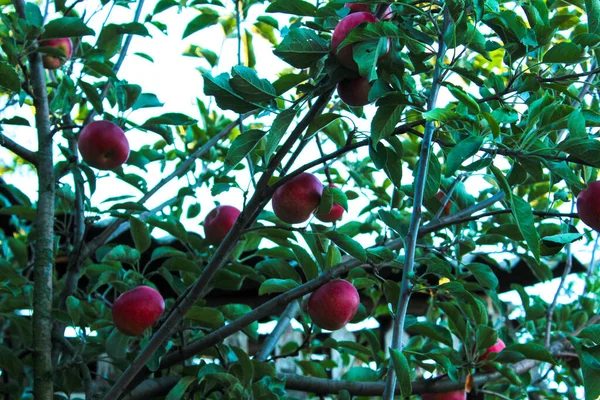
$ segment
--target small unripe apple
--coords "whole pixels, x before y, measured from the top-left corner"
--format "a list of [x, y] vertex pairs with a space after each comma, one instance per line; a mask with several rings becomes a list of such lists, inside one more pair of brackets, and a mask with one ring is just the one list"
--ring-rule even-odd
[[338, 330], [345, 326], [355, 315], [359, 306], [360, 298], [357, 290], [352, 284], [344, 280], [335, 280], [325, 284], [310, 295], [307, 306], [309, 315], [314, 324], [324, 329], [331, 330]]
[[155, 323], [164, 311], [165, 307], [164, 299], [158, 291], [148, 286], [139, 286], [120, 295], [113, 304], [112, 311], [112, 317], [116, 328], [125, 335], [138, 336]]
[[337, 92], [342, 101], [348, 105], [357, 107], [366, 105], [370, 103], [368, 98], [369, 92], [372, 86], [368, 80], [362, 77], [359, 77], [354, 79], [345, 79], [339, 82], [337, 86]]
[[497, 343], [492, 346], [488, 348], [480, 358], [480, 360], [484, 360], [492, 353], [498, 353], [505, 349], [506, 347], [505, 343], [501, 340], [503, 339], [498, 338]]
[[301, 173], [277, 189], [274, 194], [272, 200], [272, 204], [275, 215], [281, 220], [287, 223], [292, 224], [301, 223], [307, 221], [317, 208], [320, 202], [323, 189], [322, 184], [315, 176], [309, 173]]
[[[337, 203], [333, 203], [331, 210], [326, 214], [316, 214], [316, 218], [323, 222], [333, 222], [341, 220], [342, 217], [345, 210], [342, 206]], [[329, 184], [329, 188], [335, 188], [336, 186], [332, 184]]]
[[358, 70], [358, 66], [353, 58], [353, 45], [347, 45], [338, 52], [338, 47], [346, 38], [351, 30], [364, 22], [370, 23], [379, 21], [371, 12], [356, 12], [344, 17], [338, 24], [334, 30], [331, 40], [331, 50], [341, 64], [350, 69]]
[[235, 207], [227, 205], [219, 206], [212, 210], [206, 217], [203, 224], [207, 240], [213, 245], [218, 246], [226, 236], [236, 221], [241, 211]]
[[586, 190], [580, 192], [577, 198], [577, 213], [582, 222], [583, 222], [591, 228], [599, 232], [600, 232], [600, 181], [596, 181], [589, 184]]
[[45, 47], [51, 47], [59, 49], [63, 51], [65, 57], [60, 57], [49, 55], [42, 55], [42, 61], [44, 68], [51, 70], [55, 70], [59, 68], [66, 63], [67, 60], [71, 57], [73, 48], [72, 42], [70, 38], [57, 38], [55, 39], [40, 40], [40, 46]]
[[463, 389], [459, 391], [448, 392], [442, 393], [435, 393], [433, 394], [429, 393], [425, 394], [421, 394], [421, 399], [424, 400], [466, 400], [466, 393]]
[[[444, 208], [443, 214], [447, 216], [450, 214], [451, 208], [451, 201], [449, 200], [446, 204]], [[446, 198], [446, 194], [441, 191], [439, 191], [436, 195], [436, 196], [442, 204], [444, 200]]]
[[79, 136], [78, 143], [79, 150], [83, 159], [86, 163], [95, 168], [102, 170], [111, 170], [119, 167], [126, 162], [129, 156], [129, 143], [122, 129], [117, 125], [112, 122], [102, 120], [91, 122], [84, 127]]

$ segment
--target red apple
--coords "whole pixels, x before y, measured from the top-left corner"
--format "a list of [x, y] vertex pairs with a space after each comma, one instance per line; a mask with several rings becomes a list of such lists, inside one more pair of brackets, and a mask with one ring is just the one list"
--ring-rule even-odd
[[139, 286], [120, 295], [113, 304], [112, 311], [112, 317], [116, 328], [124, 334], [132, 336], [139, 336], [148, 328], [154, 324], [162, 314], [165, 308], [164, 299], [157, 290], [147, 286]]
[[366, 105], [370, 103], [368, 99], [369, 92], [372, 86], [368, 80], [362, 77], [359, 77], [354, 79], [346, 79], [339, 82], [337, 86], [337, 92], [342, 101], [348, 105], [357, 107]]
[[237, 219], [241, 211], [232, 206], [225, 205], [223, 206], [219, 206], [212, 210], [206, 217], [203, 224], [207, 240], [217, 247], [226, 236]]
[[335, 280], [325, 284], [310, 295], [307, 306], [310, 317], [315, 325], [328, 330], [336, 330], [345, 326], [354, 316], [358, 309], [360, 301], [359, 295], [355, 287], [347, 281], [343, 280]]
[[276, 216], [281, 220], [287, 223], [292, 224], [301, 223], [307, 221], [319, 205], [323, 189], [321, 182], [314, 176], [308, 173], [301, 173], [277, 189], [274, 194], [272, 200], [273, 209]]
[[364, 22], [370, 23], [379, 21], [371, 12], [357, 12], [348, 15], [341, 20], [334, 30], [331, 41], [331, 50], [341, 64], [353, 70], [358, 70], [358, 66], [353, 58], [353, 46], [351, 45], [346, 46], [338, 52], [338, 48], [340, 45], [346, 38], [351, 30]]
[[71, 57], [72, 53], [72, 42], [70, 38], [57, 38], [55, 39], [40, 40], [39, 46], [44, 47], [51, 47], [56, 48], [62, 50], [65, 56], [64, 57], [60, 57], [48, 55], [43, 55], [42, 60], [44, 68], [51, 70], [55, 70], [61, 67]]
[[463, 389], [459, 391], [448, 392], [442, 393], [437, 393], [431, 394], [429, 393], [425, 394], [421, 394], [421, 399], [424, 400], [466, 400], [466, 393]]
[[[342, 206], [337, 203], [334, 203], [329, 213], [325, 214], [316, 214], [316, 218], [323, 222], [333, 222], [341, 220], [343, 214], [345, 210]], [[329, 188], [335, 188], [336, 186], [332, 184], [329, 184]]]
[[502, 339], [498, 338], [497, 343], [492, 346], [488, 348], [480, 358], [479, 360], [484, 360], [492, 353], [496, 353], [501, 352], [504, 348], [505, 350], [506, 346]]
[[[370, 6], [366, 4], [356, 3], [347, 3], [343, 6], [350, 8], [350, 15], [351, 13], [362, 12], [371, 12], [371, 10]], [[391, 8], [391, 6], [388, 6], [383, 14], [382, 20], [390, 20], [393, 15]]]
[[119, 167], [126, 162], [129, 156], [129, 143], [122, 129], [111, 121], [92, 121], [84, 127], [79, 136], [78, 143], [79, 150], [83, 159], [92, 167], [102, 170], [111, 170]]
[[586, 190], [580, 192], [577, 198], [577, 210], [580, 220], [591, 228], [599, 232], [600, 232], [600, 181], [596, 181], [589, 184]]
[[[451, 208], [451, 201], [448, 201], [444, 208], [443, 214], [447, 216], [450, 214]], [[446, 194], [444, 192], [440, 191], [436, 194], [436, 196], [442, 204], [444, 200], [446, 198]]]

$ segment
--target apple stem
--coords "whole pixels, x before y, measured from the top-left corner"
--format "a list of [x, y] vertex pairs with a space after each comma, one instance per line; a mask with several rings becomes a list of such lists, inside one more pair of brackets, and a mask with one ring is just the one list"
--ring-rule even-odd
[[[402, 351], [403, 345], [401, 335], [403, 331], [412, 287], [410, 277], [413, 272], [416, 246], [421, 219], [421, 211], [427, 175], [430, 152], [435, 125], [433, 121], [428, 121], [425, 125], [425, 130], [421, 146], [421, 150], [415, 186], [413, 209], [408, 233], [405, 239], [405, 259], [399, 297], [395, 314], [393, 320], [393, 329], [391, 349]], [[446, 47], [443, 36], [450, 26], [450, 16], [447, 6], [443, 13], [442, 29], [438, 37], [438, 49], [427, 106], [427, 111], [435, 109], [440, 86], [440, 80]], [[385, 389], [383, 395], [383, 400], [393, 400], [396, 386], [396, 378], [394, 366], [390, 356], [389, 366], [385, 382]]]

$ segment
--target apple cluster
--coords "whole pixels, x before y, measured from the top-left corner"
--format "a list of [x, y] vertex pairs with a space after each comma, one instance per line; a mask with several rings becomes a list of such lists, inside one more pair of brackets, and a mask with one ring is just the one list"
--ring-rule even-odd
[[[350, 9], [350, 14], [343, 18], [338, 24], [334, 30], [331, 40], [331, 51], [337, 59], [340, 64], [351, 70], [356, 72], [356, 76], [349, 79], [345, 79], [338, 83], [337, 88], [338, 94], [344, 103], [350, 106], [363, 106], [370, 103], [368, 97], [372, 84], [366, 79], [358, 74], [358, 66], [353, 56], [353, 45], [349, 45], [339, 48], [340, 44], [344, 41], [352, 29], [364, 23], [371, 23], [380, 21], [371, 11], [367, 4], [348, 3], [344, 5]], [[383, 19], [389, 19], [393, 15], [389, 6], [384, 13]], [[380, 61], [385, 54], [378, 58]]]

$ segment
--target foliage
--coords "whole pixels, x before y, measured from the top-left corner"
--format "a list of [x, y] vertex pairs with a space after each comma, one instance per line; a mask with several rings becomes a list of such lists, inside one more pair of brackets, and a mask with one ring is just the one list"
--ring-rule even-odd
[[[148, 397], [147, 387], [158, 387], [157, 395], [167, 399], [290, 399], [289, 389], [342, 398], [383, 395], [384, 381], [393, 386], [398, 375], [397, 396], [466, 389], [474, 395], [585, 399], [600, 397], [598, 297], [600, 282], [591, 263], [587, 275], [573, 250], [598, 235], [576, 220], [573, 205], [579, 192], [598, 177], [600, 146], [596, 127], [600, 126], [599, 101], [596, 87], [600, 46], [600, 3], [527, 0], [521, 2], [446, 0], [437, 2], [400, 0], [391, 4], [392, 19], [360, 25], [349, 34], [342, 46], [352, 46], [361, 75], [372, 83], [367, 107], [348, 107], [335, 96], [335, 85], [356, 73], [340, 66], [330, 48], [331, 31], [350, 10], [343, 1], [157, 1], [151, 13], [141, 19], [139, 9], [131, 22], [120, 23], [111, 10], [143, 7], [143, 2], [1, 3], [0, 87], [6, 115], [0, 115], [1, 144], [16, 155], [2, 170], [8, 174], [34, 168], [40, 176], [49, 170], [41, 167], [43, 149], [55, 151], [54, 180], [45, 183], [57, 189], [50, 195], [40, 186], [39, 199], [29, 199], [22, 188], [2, 182], [0, 186], [0, 392], [9, 398], [32, 398], [36, 365], [43, 347], [30, 321], [44, 313], [34, 298], [41, 252], [33, 250], [48, 241], [55, 265], [44, 266], [52, 284], [36, 286], [36, 298], [47, 298], [51, 312], [52, 376], [35, 376], [42, 381], [52, 381], [56, 397], [84, 392], [88, 398], [114, 399], [125, 390], [132, 398]], [[183, 55], [196, 59], [203, 79], [196, 115], [161, 110], [166, 100], [143, 89], [144, 82], [128, 82], [118, 76], [132, 38], [169, 34], [169, 24], [162, 17], [168, 9], [195, 10], [182, 38], [192, 37], [199, 45], [190, 46]], [[376, 320], [380, 328], [356, 330], [354, 340], [339, 340], [312, 324], [302, 307], [283, 309], [335, 277], [347, 279], [360, 291], [361, 307], [353, 322]], [[348, 216], [339, 224], [324, 224], [314, 220], [294, 227], [282, 222], [269, 210], [274, 190], [303, 170], [342, 190], [326, 190], [319, 213], [326, 213], [334, 202], [344, 205]], [[78, 158], [76, 141], [81, 128], [92, 119], [109, 119], [130, 132], [145, 132], [143, 147], [133, 149], [125, 166], [101, 174]], [[141, 284], [158, 287], [165, 298], [167, 314], [140, 338], [125, 337], [113, 327], [109, 308], [118, 295]], [[212, 195], [244, 198], [244, 210], [222, 245], [210, 247], [201, 229], [191, 229], [187, 222], [211, 211], [202, 209], [195, 197], [207, 187]], [[46, 71], [44, 83], [36, 80], [36, 52], [57, 56], [55, 48], [39, 47], [38, 38], [71, 37], [75, 56], [56, 72]], [[295, 316], [302, 326], [301, 341], [280, 341], [278, 354], [257, 356], [255, 349], [270, 342], [258, 333], [259, 322], [287, 322]], [[200, 33], [219, 25], [227, 41], [237, 41], [239, 62], [229, 72], [218, 68], [225, 58], [203, 42], [211, 39]], [[16, 126], [30, 126], [36, 109], [44, 102], [49, 106], [49, 115], [36, 115], [41, 142], [36, 152], [19, 143], [9, 132]], [[114, 195], [102, 205], [93, 201], [100, 179], [123, 182], [140, 192], [141, 197]], [[569, 302], [556, 302], [572, 269], [586, 285]], [[45, 200], [54, 204], [54, 229], [50, 236], [34, 224]], [[259, 68], [258, 57], [277, 57], [290, 66], [268, 80]], [[564, 275], [551, 303], [526, 289]], [[154, 209], [148, 200], [174, 178], [181, 189], [170, 200]], [[109, 363], [116, 372], [109, 380], [90, 375], [97, 363]], [[480, 356], [501, 337], [508, 349], [483, 361]], [[299, 376], [281, 373], [276, 360], [293, 359]], [[223, 339], [242, 331], [252, 345], [244, 348]], [[397, 340], [405, 330], [409, 337], [402, 344], [384, 339], [387, 327], [393, 327]], [[513, 289], [523, 302], [517, 307], [498, 294]], [[255, 54], [254, 42], [270, 43], [273, 55]], [[388, 3], [362, 2], [381, 15]], [[98, 22], [93, 9], [107, 11], [108, 18]], [[153, 235], [161, 230], [169, 235], [169, 242], [157, 240]], [[65, 327], [76, 327], [77, 337], [65, 338]], [[388, 42], [389, 54], [378, 60], [379, 48]], [[47, 85], [47, 99], [35, 94], [42, 83]], [[38, 121], [47, 119], [51, 132], [45, 134]], [[154, 187], [151, 174], [160, 169], [161, 179]], [[137, 54], [150, 63], [160, 54]], [[451, 204], [449, 216], [443, 215], [444, 205]]]

